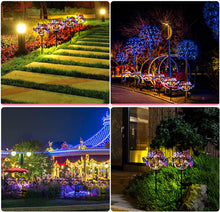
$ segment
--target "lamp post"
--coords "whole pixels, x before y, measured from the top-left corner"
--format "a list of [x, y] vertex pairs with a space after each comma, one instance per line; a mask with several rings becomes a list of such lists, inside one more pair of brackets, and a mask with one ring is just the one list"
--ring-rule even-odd
[[104, 9], [100, 9], [100, 11], [102, 22], [105, 22], [105, 18], [106, 10]]
[[106, 170], [106, 180], [108, 178], [108, 174], [107, 170], [109, 166], [106, 162], [105, 166]]
[[155, 193], [157, 193], [157, 172], [164, 166], [166, 167], [168, 163], [168, 161], [165, 157], [162, 151], [158, 150], [154, 152], [150, 151], [149, 152], [147, 157], [145, 158], [143, 157], [142, 159], [144, 163], [145, 161], [146, 165], [147, 166], [148, 166], [153, 170], [155, 171]]
[[18, 39], [18, 50], [17, 54], [20, 55], [22, 55], [26, 53], [25, 46], [25, 39], [26, 25], [24, 24], [19, 24], [17, 25]]
[[167, 31], [168, 35], [167, 33], [168, 47], [168, 53], [169, 67], [169, 71], [170, 79], [172, 77], [171, 68], [171, 63], [170, 48], [170, 39], [172, 35], [172, 27], [167, 23], [163, 23], [166, 27], [167, 25]]

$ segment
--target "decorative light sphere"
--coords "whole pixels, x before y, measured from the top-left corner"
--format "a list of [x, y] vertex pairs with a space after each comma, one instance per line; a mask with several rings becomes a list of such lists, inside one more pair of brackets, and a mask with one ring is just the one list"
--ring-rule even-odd
[[108, 164], [105, 164], [105, 165], [106, 170], [109, 166]]
[[13, 156], [17, 155], [16, 154], [16, 151], [12, 151], [11, 154]]
[[18, 24], [17, 27], [17, 32], [21, 34], [26, 32], [26, 25], [24, 24]]
[[64, 29], [65, 25], [65, 23], [61, 20], [57, 20], [53, 19], [50, 24], [47, 24], [56, 32], [61, 31], [59, 30]]
[[117, 52], [116, 59], [117, 62], [122, 62], [122, 63], [127, 61], [128, 59], [128, 57], [126, 53], [124, 52], [119, 52], [118, 54]]
[[219, 2], [215, 1], [210, 1], [205, 3], [203, 11], [203, 16], [208, 27], [212, 30], [214, 34], [216, 39], [219, 39]]
[[184, 40], [182, 41], [181, 41], [178, 45], [176, 50], [179, 57], [185, 59], [187, 58], [191, 60], [195, 60], [198, 55], [198, 48], [193, 41], [188, 40]]
[[160, 43], [162, 39], [160, 30], [159, 29], [159, 28], [153, 25], [148, 25], [144, 27], [143, 27], [140, 32], [139, 35], [140, 38], [144, 39], [147, 45], [153, 47], [157, 47]]
[[69, 17], [67, 16], [65, 20], [65, 23], [67, 27], [71, 28], [77, 25], [77, 22], [75, 18], [73, 17]]
[[125, 46], [126, 52], [128, 52], [130, 54], [141, 54], [143, 53], [146, 46], [144, 40], [143, 40], [139, 37], [131, 37], [133, 38], [129, 38], [126, 43]]
[[51, 32], [50, 31], [50, 30], [46, 24], [38, 24], [36, 28], [34, 28], [32, 29], [42, 37], [47, 33]]
[[154, 152], [150, 151], [149, 151], [148, 155], [145, 159], [143, 156], [142, 161], [146, 163], [146, 167], [147, 165], [153, 170], [159, 170], [164, 166], [166, 167], [168, 165], [168, 161], [165, 157], [162, 151], [159, 150]]
[[29, 158], [31, 156], [31, 152], [27, 152], [26, 154]]
[[76, 15], [75, 18], [78, 23], [78, 24], [82, 24], [82, 23], [86, 22], [86, 20], [84, 16], [82, 15]]
[[101, 9], [100, 12], [101, 15], [103, 15], [107, 12], [106, 11], [105, 9]]
[[184, 151], [180, 152], [175, 152], [172, 158], [172, 163], [177, 169], [182, 171], [186, 169], [188, 166], [192, 167], [194, 162], [193, 161], [192, 157], [190, 155], [187, 151]]

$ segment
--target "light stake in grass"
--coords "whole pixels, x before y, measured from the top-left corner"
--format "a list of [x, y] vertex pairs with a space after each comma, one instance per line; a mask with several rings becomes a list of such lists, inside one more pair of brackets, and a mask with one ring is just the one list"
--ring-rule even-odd
[[50, 32], [50, 30], [46, 24], [38, 24], [36, 28], [33, 28], [34, 31], [40, 35], [41, 39], [41, 54], [43, 54], [43, 38], [45, 34]]
[[22, 55], [25, 54], [26, 50], [25, 52], [25, 39], [26, 25], [24, 24], [19, 24], [17, 25], [18, 39], [18, 55]]
[[71, 40], [70, 38], [70, 43], [71, 45], [72, 34], [72, 30], [71, 29], [78, 24], [75, 18], [73, 17], [66, 17], [65, 21], [65, 25], [69, 28], [70, 32]]
[[172, 158], [172, 162], [173, 166], [177, 168], [177, 169], [181, 171], [181, 203], [182, 201], [182, 171], [186, 170], [188, 166], [192, 167], [193, 165], [193, 160], [189, 153], [187, 151], [184, 151], [180, 152], [175, 152]]
[[65, 23], [63, 21], [59, 20], [52, 20], [50, 24], [48, 24], [53, 30], [55, 32], [56, 38], [56, 48], [57, 46], [57, 33], [62, 29], [64, 29], [65, 25]]
[[82, 15], [76, 15], [76, 17], [75, 18], [79, 26], [79, 37], [80, 35], [80, 27], [84, 24], [82, 23], [86, 22], [86, 20], [84, 16]]
[[148, 155], [145, 159], [143, 156], [142, 161], [146, 163], [146, 167], [148, 165], [151, 169], [155, 171], [155, 193], [157, 193], [157, 172], [164, 166], [166, 167], [168, 163], [168, 161], [165, 157], [162, 151], [158, 150], [154, 152], [150, 151], [149, 150]]

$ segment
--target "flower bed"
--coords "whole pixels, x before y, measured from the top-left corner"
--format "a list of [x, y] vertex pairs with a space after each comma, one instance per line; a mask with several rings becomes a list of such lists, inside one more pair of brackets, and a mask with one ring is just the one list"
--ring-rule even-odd
[[[2, 64], [8, 61], [12, 58], [16, 56], [16, 53], [18, 49], [17, 35], [2, 35], [1, 40], [1, 62]], [[78, 32], [81, 31], [87, 30], [92, 28], [96, 26], [86, 25], [81, 25], [83, 26], [78, 26], [72, 29], [72, 35], [70, 33], [69, 28], [65, 28], [59, 31], [57, 34], [58, 41], [57, 42], [59, 44], [63, 43], [71, 39], [71, 36]], [[41, 36], [37, 37], [37, 40], [33, 40], [26, 42], [25, 48], [26, 48], [27, 53], [29, 53], [39, 48], [40, 46], [40, 37]], [[48, 37], [44, 37], [43, 41], [44, 43], [44, 48], [48, 48], [53, 46], [56, 44], [56, 37], [55, 33], [50, 33]]]

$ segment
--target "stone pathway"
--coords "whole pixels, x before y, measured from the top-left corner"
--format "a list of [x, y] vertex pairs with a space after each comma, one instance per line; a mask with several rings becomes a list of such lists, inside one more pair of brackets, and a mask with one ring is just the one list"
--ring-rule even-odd
[[50, 103], [57, 104], [61, 103], [66, 104], [87, 104], [99, 104], [108, 102], [109, 84], [109, 26], [103, 24], [103, 26], [91, 29], [86, 36], [81, 33], [81, 35], [74, 44], [61, 45], [56, 51], [49, 55], [45, 55], [38, 61], [33, 62], [27, 65], [21, 70], [15, 70], [3, 76], [2, 77], [2, 99], [5, 102], [20, 103]]

